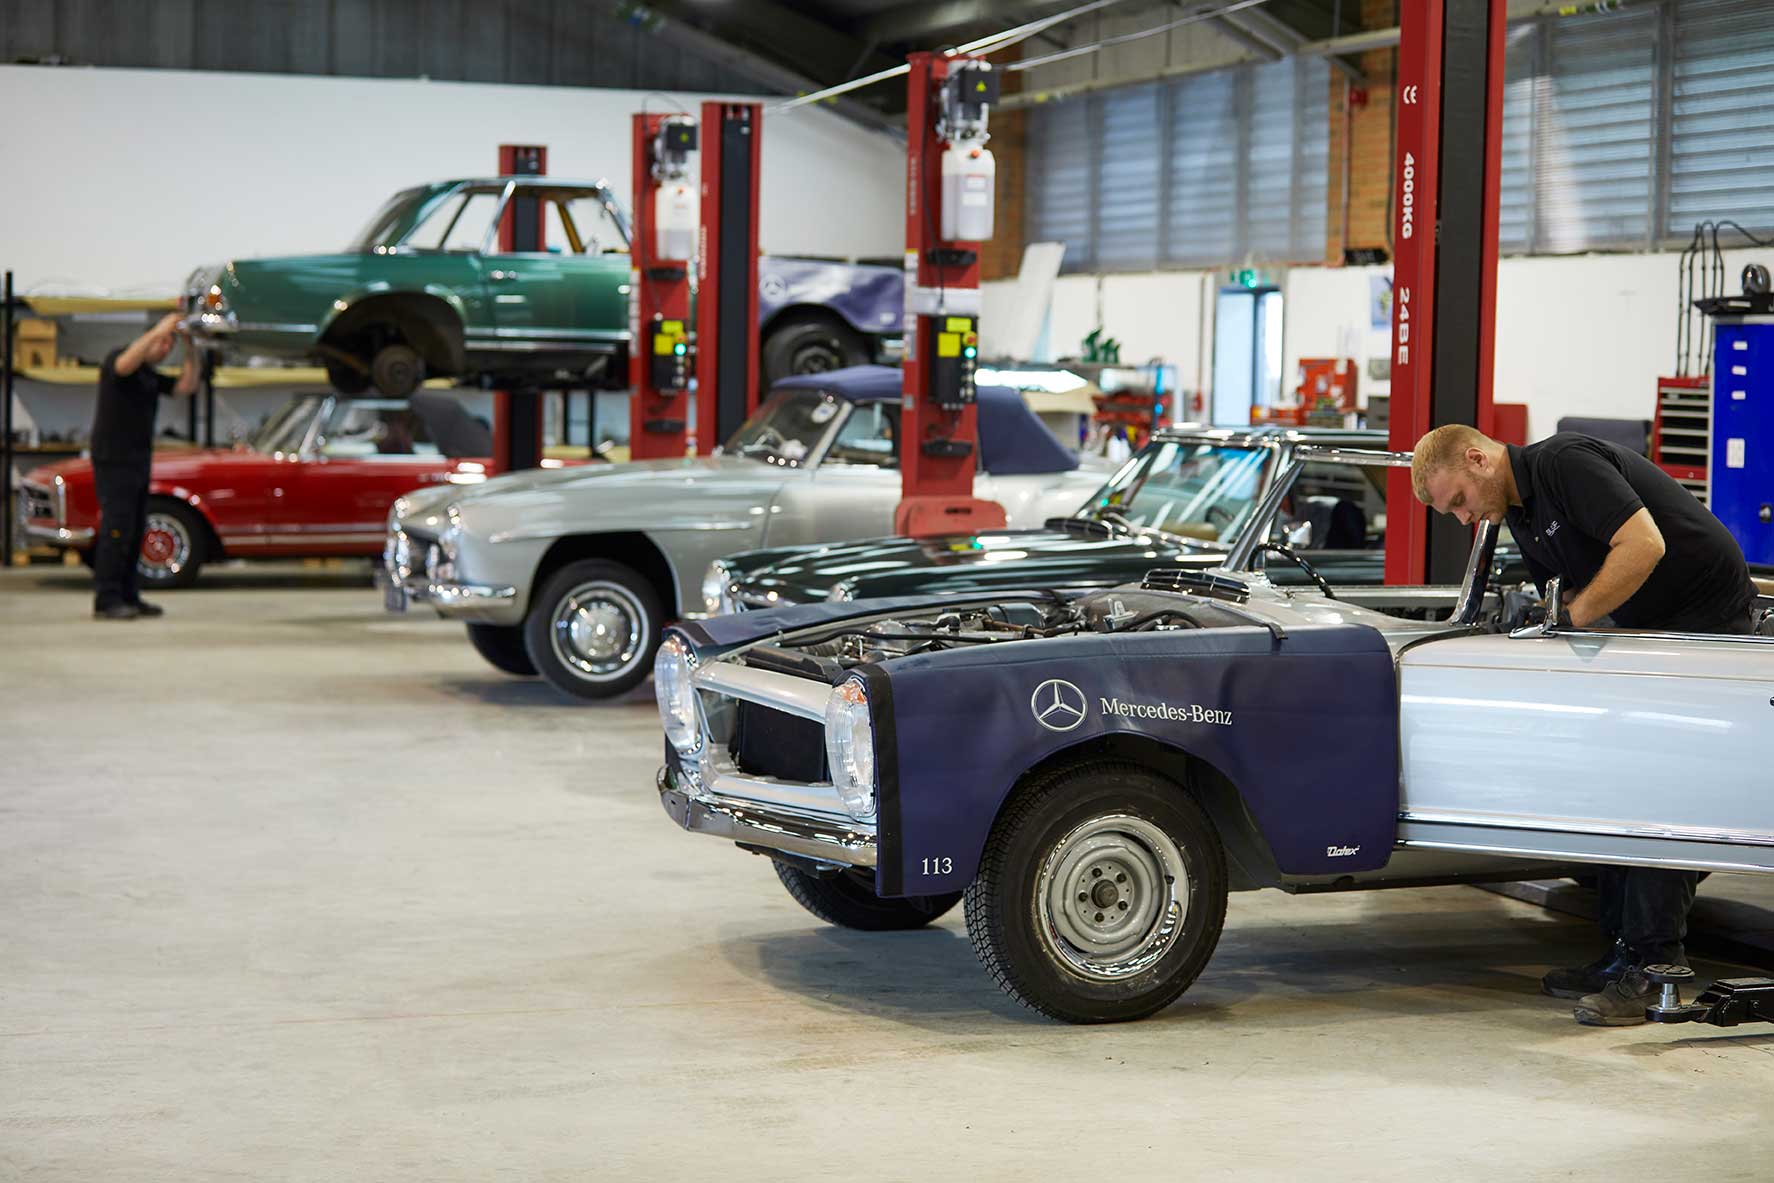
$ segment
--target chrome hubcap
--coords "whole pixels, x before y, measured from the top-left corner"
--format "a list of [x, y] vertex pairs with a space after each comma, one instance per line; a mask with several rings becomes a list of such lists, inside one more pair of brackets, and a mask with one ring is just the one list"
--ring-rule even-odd
[[169, 514], [152, 512], [147, 515], [138, 567], [147, 575], [177, 575], [189, 563], [192, 549], [191, 539], [183, 522]]
[[1181, 934], [1188, 907], [1188, 877], [1185, 857], [1174, 841], [1157, 824], [1130, 815], [1107, 815], [1090, 819], [1062, 837], [1043, 862], [1036, 887], [1041, 940], [1065, 969], [1091, 980], [1116, 980], [1150, 969], [1170, 951]]
[[590, 681], [608, 681], [628, 673], [644, 655], [644, 643], [648, 627], [644, 610], [630, 591], [615, 583], [594, 580], [572, 588], [558, 603], [551, 624], [551, 638], [556, 657], [577, 675]]

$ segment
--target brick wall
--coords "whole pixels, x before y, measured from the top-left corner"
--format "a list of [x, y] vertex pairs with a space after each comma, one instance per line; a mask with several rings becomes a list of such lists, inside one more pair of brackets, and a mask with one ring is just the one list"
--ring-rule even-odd
[[[1360, 93], [1339, 70], [1332, 73], [1326, 263], [1336, 264], [1342, 261], [1344, 249], [1380, 247], [1390, 250], [1391, 228], [1390, 205], [1394, 147], [1392, 99], [1396, 69], [1396, 49], [1388, 48], [1362, 54], [1358, 63], [1369, 84]], [[1397, 0], [1363, 0], [1361, 8], [1364, 29], [1387, 28], [1397, 24]], [[1347, 229], [1345, 234], [1344, 179], [1345, 158], [1348, 165]]]
[[[989, 124], [990, 142], [996, 168], [996, 183], [994, 193], [994, 237], [981, 248], [981, 281], [1015, 278], [1019, 271], [1025, 239], [1025, 198], [1027, 110], [992, 111]], [[1000, 76], [1001, 95], [1021, 91], [1024, 76], [1021, 72], [1002, 72]], [[995, 65], [1003, 66], [1020, 52], [1013, 50], [988, 57]]]

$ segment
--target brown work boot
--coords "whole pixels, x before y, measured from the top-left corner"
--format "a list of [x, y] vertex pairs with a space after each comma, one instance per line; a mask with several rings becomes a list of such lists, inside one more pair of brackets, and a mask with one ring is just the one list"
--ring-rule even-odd
[[1603, 990], [1580, 999], [1572, 1012], [1578, 1024], [1594, 1026], [1630, 1026], [1646, 1023], [1646, 1009], [1658, 996], [1658, 989], [1645, 974], [1641, 966], [1633, 965], [1617, 980], [1609, 983]]

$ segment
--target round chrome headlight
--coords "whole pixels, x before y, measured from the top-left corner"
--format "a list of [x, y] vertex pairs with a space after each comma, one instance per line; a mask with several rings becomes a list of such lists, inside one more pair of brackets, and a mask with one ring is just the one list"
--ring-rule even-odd
[[840, 683], [831, 693], [826, 710], [826, 749], [833, 784], [846, 811], [859, 821], [871, 818], [876, 814], [876, 782], [873, 732], [866, 689], [862, 681], [853, 678]]
[[688, 645], [680, 636], [671, 633], [660, 645], [654, 664], [656, 699], [665, 734], [675, 750], [686, 756], [693, 754], [701, 745], [701, 731], [697, 715], [697, 698], [692, 679], [696, 663]]
[[712, 615], [731, 613], [734, 609], [734, 601], [730, 590], [732, 566], [724, 560], [714, 560], [707, 569], [702, 584], [702, 595], [706, 611]]

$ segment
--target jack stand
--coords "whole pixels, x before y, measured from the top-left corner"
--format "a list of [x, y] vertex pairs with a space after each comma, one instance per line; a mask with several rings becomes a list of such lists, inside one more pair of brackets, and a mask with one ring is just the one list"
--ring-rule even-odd
[[1688, 967], [1662, 964], [1645, 967], [1646, 976], [1662, 989], [1658, 1002], [1646, 1008], [1647, 1021], [1665, 1024], [1699, 1022], [1722, 1027], [1733, 1027], [1746, 1022], [1774, 1022], [1774, 979], [1758, 977], [1716, 980], [1693, 1003], [1682, 1004], [1679, 989], [1694, 979], [1693, 970]]

